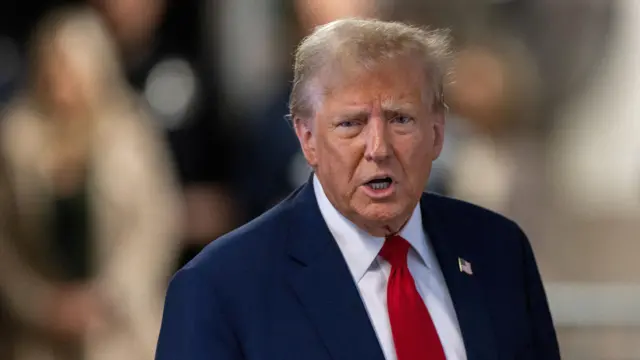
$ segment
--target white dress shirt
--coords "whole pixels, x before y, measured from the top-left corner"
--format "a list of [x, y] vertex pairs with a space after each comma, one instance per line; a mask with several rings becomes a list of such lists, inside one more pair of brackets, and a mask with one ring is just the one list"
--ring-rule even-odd
[[[314, 175], [314, 190], [321, 213], [340, 249], [357, 286], [383, 351], [386, 360], [397, 360], [390, 324], [387, 306], [387, 284], [391, 269], [390, 264], [378, 255], [384, 243], [384, 238], [369, 235], [339, 213], [326, 196], [318, 178]], [[417, 205], [409, 221], [399, 234], [412, 245], [408, 255], [408, 267], [416, 283], [417, 288], [431, 316], [448, 360], [467, 360], [466, 353], [456, 314], [445, 281], [434, 253], [423, 229], [420, 206]]]

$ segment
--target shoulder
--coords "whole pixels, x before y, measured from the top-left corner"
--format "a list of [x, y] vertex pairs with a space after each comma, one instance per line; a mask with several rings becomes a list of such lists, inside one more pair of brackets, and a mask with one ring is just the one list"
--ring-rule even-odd
[[239, 276], [260, 275], [268, 264], [283, 254], [288, 231], [287, 224], [291, 221], [292, 203], [288, 198], [259, 217], [223, 236], [213, 241], [208, 245], [191, 261], [183, 268], [187, 270], [193, 270], [198, 273], [205, 274], [215, 277], [222, 273], [226, 277], [231, 277], [234, 273]]
[[517, 223], [503, 215], [482, 207], [463, 201], [435, 194], [429, 193], [423, 195], [422, 202], [428, 217], [432, 218], [427, 220], [452, 237], [457, 239], [466, 248], [483, 253], [501, 253], [508, 252], [512, 254], [516, 252], [522, 252], [523, 248], [529, 246], [527, 237]]
[[184, 301], [195, 307], [204, 307], [213, 302], [230, 312], [240, 306], [262, 298], [269, 292], [274, 273], [285, 264], [284, 258], [286, 253], [284, 244], [288, 233], [286, 227], [291, 209], [289, 202], [285, 201], [258, 218], [226, 235], [213, 241], [194, 258], [174, 275], [169, 284], [167, 299], [174, 301]]
[[503, 215], [483, 207], [460, 200], [432, 193], [424, 193], [422, 199], [425, 206], [433, 209], [432, 213], [436, 213], [441, 221], [453, 221], [467, 225], [474, 226], [479, 226], [500, 227], [510, 229], [519, 229], [519, 227], [514, 221]]
[[436, 228], [444, 241], [455, 244], [454, 247], [461, 257], [473, 262], [487, 276], [478, 276], [485, 279], [485, 285], [504, 282], [514, 286], [522, 283], [522, 275], [535, 265], [535, 259], [529, 240], [519, 225], [509, 218], [490, 210], [466, 202], [437, 195], [429, 194], [423, 197], [424, 206], [427, 210], [427, 222], [431, 224], [431, 228]]
[[166, 148], [162, 131], [143, 108], [134, 98], [128, 102], [124, 102], [101, 114], [96, 133], [95, 149], [103, 156], [111, 160], [111, 164], [115, 163], [120, 168], [126, 168], [132, 173], [142, 176], [152, 168], [156, 170], [163, 166], [171, 165], [171, 157]]

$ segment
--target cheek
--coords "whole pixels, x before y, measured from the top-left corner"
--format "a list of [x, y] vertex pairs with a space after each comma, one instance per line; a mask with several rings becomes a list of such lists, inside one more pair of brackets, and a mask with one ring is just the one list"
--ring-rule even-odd
[[330, 180], [343, 196], [351, 196], [355, 190], [357, 183], [355, 175], [363, 155], [363, 151], [359, 149], [355, 142], [342, 139], [325, 139], [318, 148], [318, 168], [328, 176]]
[[435, 128], [433, 124], [426, 125], [424, 130], [420, 132], [420, 135], [414, 145], [416, 149], [416, 156], [421, 157], [421, 161], [425, 163], [430, 165], [434, 158], [436, 150], [436, 133]]
[[323, 145], [324, 150], [323, 155], [323, 162], [328, 166], [335, 169], [337, 171], [341, 171], [340, 176], [352, 175], [357, 167], [361, 158], [362, 153], [359, 149], [358, 145], [353, 140], [337, 139], [332, 139], [328, 138]]
[[422, 191], [422, 182], [426, 182], [431, 168], [433, 147], [428, 137], [416, 137], [405, 138], [398, 142], [396, 149], [397, 156], [403, 168], [405, 175], [412, 186], [418, 188]]

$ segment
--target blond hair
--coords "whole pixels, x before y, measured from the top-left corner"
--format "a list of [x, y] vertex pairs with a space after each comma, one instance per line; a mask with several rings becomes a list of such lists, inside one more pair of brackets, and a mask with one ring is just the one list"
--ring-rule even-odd
[[445, 30], [427, 30], [397, 22], [389, 22], [378, 20], [350, 19], [340, 19], [318, 27], [300, 43], [295, 53], [294, 78], [289, 104], [290, 118], [308, 118], [313, 116], [316, 89], [311, 89], [318, 86], [320, 74], [332, 66], [338, 65], [343, 71], [346, 64], [355, 64], [363, 68], [370, 68], [386, 60], [408, 57], [419, 61], [427, 76], [427, 85], [434, 92], [434, 105], [444, 108], [443, 90], [445, 79], [449, 73], [450, 46], [449, 33]]

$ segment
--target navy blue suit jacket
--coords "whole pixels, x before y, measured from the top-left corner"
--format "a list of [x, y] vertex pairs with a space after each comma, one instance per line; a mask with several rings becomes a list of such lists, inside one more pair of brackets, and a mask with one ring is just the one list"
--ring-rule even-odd
[[[213, 242], [174, 276], [168, 289], [156, 356], [156, 360], [384, 360], [383, 354], [361, 298], [343, 257], [321, 215], [310, 181], [277, 206], [252, 222]], [[469, 360], [523, 359], [548, 360], [560, 359], [556, 337], [542, 284], [529, 242], [516, 224], [499, 215], [467, 203], [425, 193], [420, 200], [424, 227], [430, 238], [446, 281], [457, 314]], [[472, 264], [473, 276], [461, 272], [458, 263], [459, 256]]]

